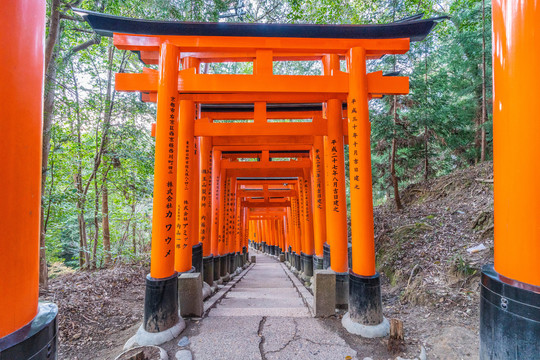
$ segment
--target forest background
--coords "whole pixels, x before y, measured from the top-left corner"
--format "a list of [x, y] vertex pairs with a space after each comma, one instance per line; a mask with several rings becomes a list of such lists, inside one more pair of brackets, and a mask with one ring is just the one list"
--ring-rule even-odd
[[[114, 89], [114, 74], [118, 72], [141, 72], [143, 67], [136, 54], [115, 49], [110, 38], [98, 36], [70, 8], [75, 7], [116, 15], [157, 20], [343, 24], [367, 24], [392, 22], [422, 12], [425, 18], [447, 16], [424, 41], [411, 43], [411, 49], [406, 55], [385, 57], [368, 63], [368, 71], [398, 72], [410, 78], [410, 95], [390, 96], [370, 101], [370, 115], [372, 122], [372, 156], [374, 204], [393, 201], [397, 212], [402, 208], [399, 191], [409, 184], [436, 177], [492, 158], [491, 2], [484, 0], [130, 0], [48, 0], [43, 136], [41, 252], [40, 257], [40, 284], [47, 287], [48, 265], [60, 263], [73, 268], [94, 269], [109, 266], [116, 262], [125, 262], [148, 258], [150, 248], [153, 178], [154, 142], [150, 134], [150, 124], [155, 121], [155, 104], [142, 103], [136, 93], [117, 93]], [[275, 74], [321, 74], [321, 64], [316, 62], [287, 63], [274, 64]], [[203, 70], [209, 73], [252, 73], [252, 65], [247, 63], [213, 64]]]

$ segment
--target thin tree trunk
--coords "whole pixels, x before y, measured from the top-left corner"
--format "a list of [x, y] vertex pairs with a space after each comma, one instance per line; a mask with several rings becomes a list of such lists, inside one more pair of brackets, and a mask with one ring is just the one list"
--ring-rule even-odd
[[75, 183], [77, 190], [78, 195], [77, 206], [79, 233], [79, 267], [82, 269], [88, 267], [90, 262], [89, 253], [87, 243], [87, 238], [84, 207], [84, 202], [82, 198], [83, 189], [82, 186], [81, 175], [80, 171], [81, 169], [79, 166], [78, 172], [75, 176]]
[[55, 92], [55, 87], [57, 72], [57, 67], [55, 63], [59, 53], [59, 46], [56, 46], [61, 33], [60, 22], [60, 14], [59, 10], [60, 4], [60, 0], [53, 0], [51, 4], [51, 13], [49, 19], [49, 32], [45, 44], [45, 65], [44, 94], [44, 101], [42, 133], [41, 195], [40, 224], [40, 252], [39, 279], [40, 287], [44, 289], [48, 288], [48, 271], [46, 257], [46, 249], [45, 242], [46, 230], [44, 208], [44, 203], [43, 203], [48, 165], [48, 159], [50, 150], [51, 127], [54, 108]]
[[98, 217], [100, 209], [99, 204], [99, 194], [97, 182], [97, 177], [95, 177], [94, 180], [95, 197], [94, 210], [94, 225], [95, 229], [92, 256], [92, 261], [91, 265], [92, 269], [96, 269], [97, 263], [97, 249], [99, 237], [99, 219]]
[[104, 178], [102, 188], [102, 222], [103, 242], [103, 246], [105, 254], [104, 266], [106, 267], [111, 264], [111, 254], [110, 237], [109, 218], [108, 195], [108, 189], [106, 180]]
[[397, 113], [397, 96], [394, 96], [393, 103], [393, 122], [394, 126], [391, 151], [390, 162], [390, 172], [392, 183], [394, 190], [394, 197], [397, 210], [402, 210], [403, 206], [400, 199], [399, 188], [398, 180], [396, 175], [395, 166], [397, 147], [396, 135]]
[[480, 123], [481, 129], [481, 152], [480, 161], [483, 162], [485, 161], [486, 144], [486, 129], [485, 131], [486, 113], [486, 67], [485, 44], [485, 0], [482, 0], [482, 115]]
[[[429, 177], [429, 146], [428, 148], [429, 142], [429, 133], [427, 125], [427, 118], [426, 120], [426, 124], [424, 127], [424, 170], [425, 168], [424, 176], [424, 180], [427, 181]], [[427, 49], [427, 44], [426, 42], [425, 63], [425, 80], [426, 92], [426, 96], [427, 98], [428, 88], [428, 72]]]
[[[397, 122], [397, 97], [395, 94], [393, 97], [393, 134], [391, 146], [390, 159], [390, 175], [392, 184], [394, 191], [394, 197], [397, 210], [402, 210], [403, 206], [400, 198], [399, 189], [399, 185], [395, 169], [396, 158], [397, 148], [396, 130]], [[396, 71], [396, 58], [394, 54], [394, 59], [393, 70]], [[394, 2], [394, 19], [395, 17], [395, 9], [396, 5]]]
[[79, 151], [77, 162], [77, 172], [74, 177], [76, 189], [77, 189], [77, 207], [79, 230], [79, 244], [80, 248], [79, 261], [80, 268], [87, 268], [90, 264], [90, 257], [87, 240], [86, 224], [84, 215], [85, 213], [85, 205], [88, 188], [93, 178], [90, 178], [86, 188], [83, 188], [82, 181], [82, 155], [80, 152], [82, 145], [82, 139], [81, 130], [82, 124], [80, 114], [80, 104], [77, 79], [72, 64], [71, 67], [73, 77], [75, 100], [76, 100], [75, 109], [77, 128], [77, 143]]
[[[132, 235], [133, 247], [134, 255], [138, 254], [137, 253], [136, 234], [136, 226], [137, 222], [135, 221], [134, 220], [132, 227]], [[135, 197], [134, 200], [132, 204], [132, 216], [134, 216], [136, 208]]]

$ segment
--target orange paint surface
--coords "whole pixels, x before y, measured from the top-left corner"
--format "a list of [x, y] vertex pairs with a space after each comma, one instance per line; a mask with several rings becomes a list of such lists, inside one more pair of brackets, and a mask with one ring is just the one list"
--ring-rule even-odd
[[319, 136], [314, 138], [314, 145], [311, 153], [312, 163], [312, 197], [313, 215], [314, 237], [314, 247], [315, 255], [319, 257], [323, 257], [323, 246], [326, 241], [326, 215], [325, 184], [324, 157], [324, 148], [323, 137]]
[[352, 271], [358, 275], [367, 276], [375, 276], [375, 258], [373, 212], [371, 164], [371, 149], [370, 144], [371, 124], [369, 120], [365, 52], [364, 48], [352, 48], [349, 57], [349, 73], [351, 85], [348, 101], [349, 144], [351, 223], [352, 247]]
[[198, 168], [192, 165], [198, 161], [193, 160], [194, 154], [194, 141], [193, 130], [195, 115], [195, 105], [192, 101], [182, 100], [179, 102], [180, 114], [178, 136], [177, 189], [176, 207], [175, 238], [175, 270], [178, 272], [185, 272], [191, 270], [192, 264], [192, 253], [193, 239], [198, 236], [198, 218], [194, 217], [194, 212], [198, 213], [198, 206], [194, 202], [194, 193], [198, 193], [193, 185], [193, 171]]
[[525, 1], [493, 0], [493, 60], [494, 90], [493, 112], [494, 162], [494, 255], [496, 271], [506, 277], [529, 284], [540, 286], [540, 188], [538, 184], [540, 177], [540, 168], [537, 164], [540, 153], [540, 122], [538, 118], [538, 99], [540, 95], [540, 9], [536, 1]]
[[199, 195], [200, 199], [199, 210], [200, 215], [199, 224], [199, 237], [203, 244], [203, 257], [211, 256], [212, 252], [211, 243], [212, 215], [212, 174], [211, 170], [212, 166], [212, 138], [206, 137], [201, 137], [199, 140], [199, 144], [200, 156], [199, 161], [201, 173], [200, 178], [200, 182]]
[[2, 3], [0, 14], [0, 42], [3, 48], [2, 63], [3, 70], [0, 76], [0, 133], [2, 137], [0, 144], [0, 153], [2, 157], [2, 174], [0, 178], [0, 270], [0, 338], [12, 333], [32, 320], [36, 316], [38, 305], [40, 217], [42, 136], [42, 104], [44, 59], [45, 1], [13, 0]]

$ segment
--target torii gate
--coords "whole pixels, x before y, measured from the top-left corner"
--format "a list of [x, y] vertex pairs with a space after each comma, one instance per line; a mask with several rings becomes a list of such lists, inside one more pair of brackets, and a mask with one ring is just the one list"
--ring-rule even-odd
[[[369, 98], [386, 94], [404, 94], [408, 92], [408, 77], [384, 77], [381, 72], [367, 74], [366, 60], [380, 57], [385, 54], [402, 54], [408, 51], [410, 39], [417, 40], [426, 36], [435, 24], [434, 20], [417, 20], [378, 26], [330, 26], [234, 24], [229, 27], [224, 24], [193, 24], [144, 22], [144, 35], [140, 31], [142, 22], [102, 15], [86, 11], [78, 11], [99, 34], [113, 35], [115, 47], [140, 52], [142, 60], [159, 64], [159, 71], [147, 69], [140, 74], [116, 74], [116, 89], [122, 91], [137, 91], [157, 95], [156, 151], [152, 243], [151, 272], [147, 279], [147, 304], [151, 303], [154, 308], [146, 307], [144, 326], [150, 332], [162, 331], [174, 325], [177, 309], [172, 305], [175, 299], [162, 300], [163, 305], [149, 299], [163, 298], [160, 283], [174, 291], [177, 272], [191, 271], [191, 239], [194, 204], [191, 186], [193, 171], [191, 166], [195, 136], [248, 136], [298, 134], [324, 137], [327, 234], [333, 234], [328, 240], [330, 247], [331, 267], [342, 280], [350, 280], [349, 312], [344, 323], [351, 332], [356, 323], [367, 326], [380, 336], [388, 333], [388, 322], [383, 318], [379, 276], [375, 269], [371, 178]], [[325, 127], [317, 123], [268, 123], [267, 103], [299, 103], [324, 102]], [[196, 104], [254, 103], [254, 123], [223, 124], [196, 119]], [[352, 225], [352, 270], [348, 273], [343, 118], [342, 102], [347, 100], [350, 174], [350, 190]], [[323, 60], [324, 76], [273, 75], [273, 60]], [[202, 62], [253, 60], [253, 75], [200, 74], [198, 70]], [[341, 58], [346, 58], [348, 73], [340, 71]], [[165, 315], [166, 321], [160, 320], [155, 314]], [[159, 294], [152, 294], [153, 288], [160, 288]], [[176, 184], [177, 173], [182, 175]]]

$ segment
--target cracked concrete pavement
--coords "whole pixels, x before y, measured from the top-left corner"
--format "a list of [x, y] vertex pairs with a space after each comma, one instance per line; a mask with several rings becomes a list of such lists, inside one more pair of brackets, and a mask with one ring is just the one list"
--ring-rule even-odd
[[323, 320], [313, 318], [296, 289], [278, 261], [263, 255], [257, 255], [257, 263], [226, 295], [208, 315], [197, 324], [197, 328], [190, 337], [191, 344], [190, 348], [195, 360], [216, 359], [261, 359], [265, 360], [282, 359], [336, 359], [356, 358], [356, 351], [351, 348], [339, 334], [324, 326]]

